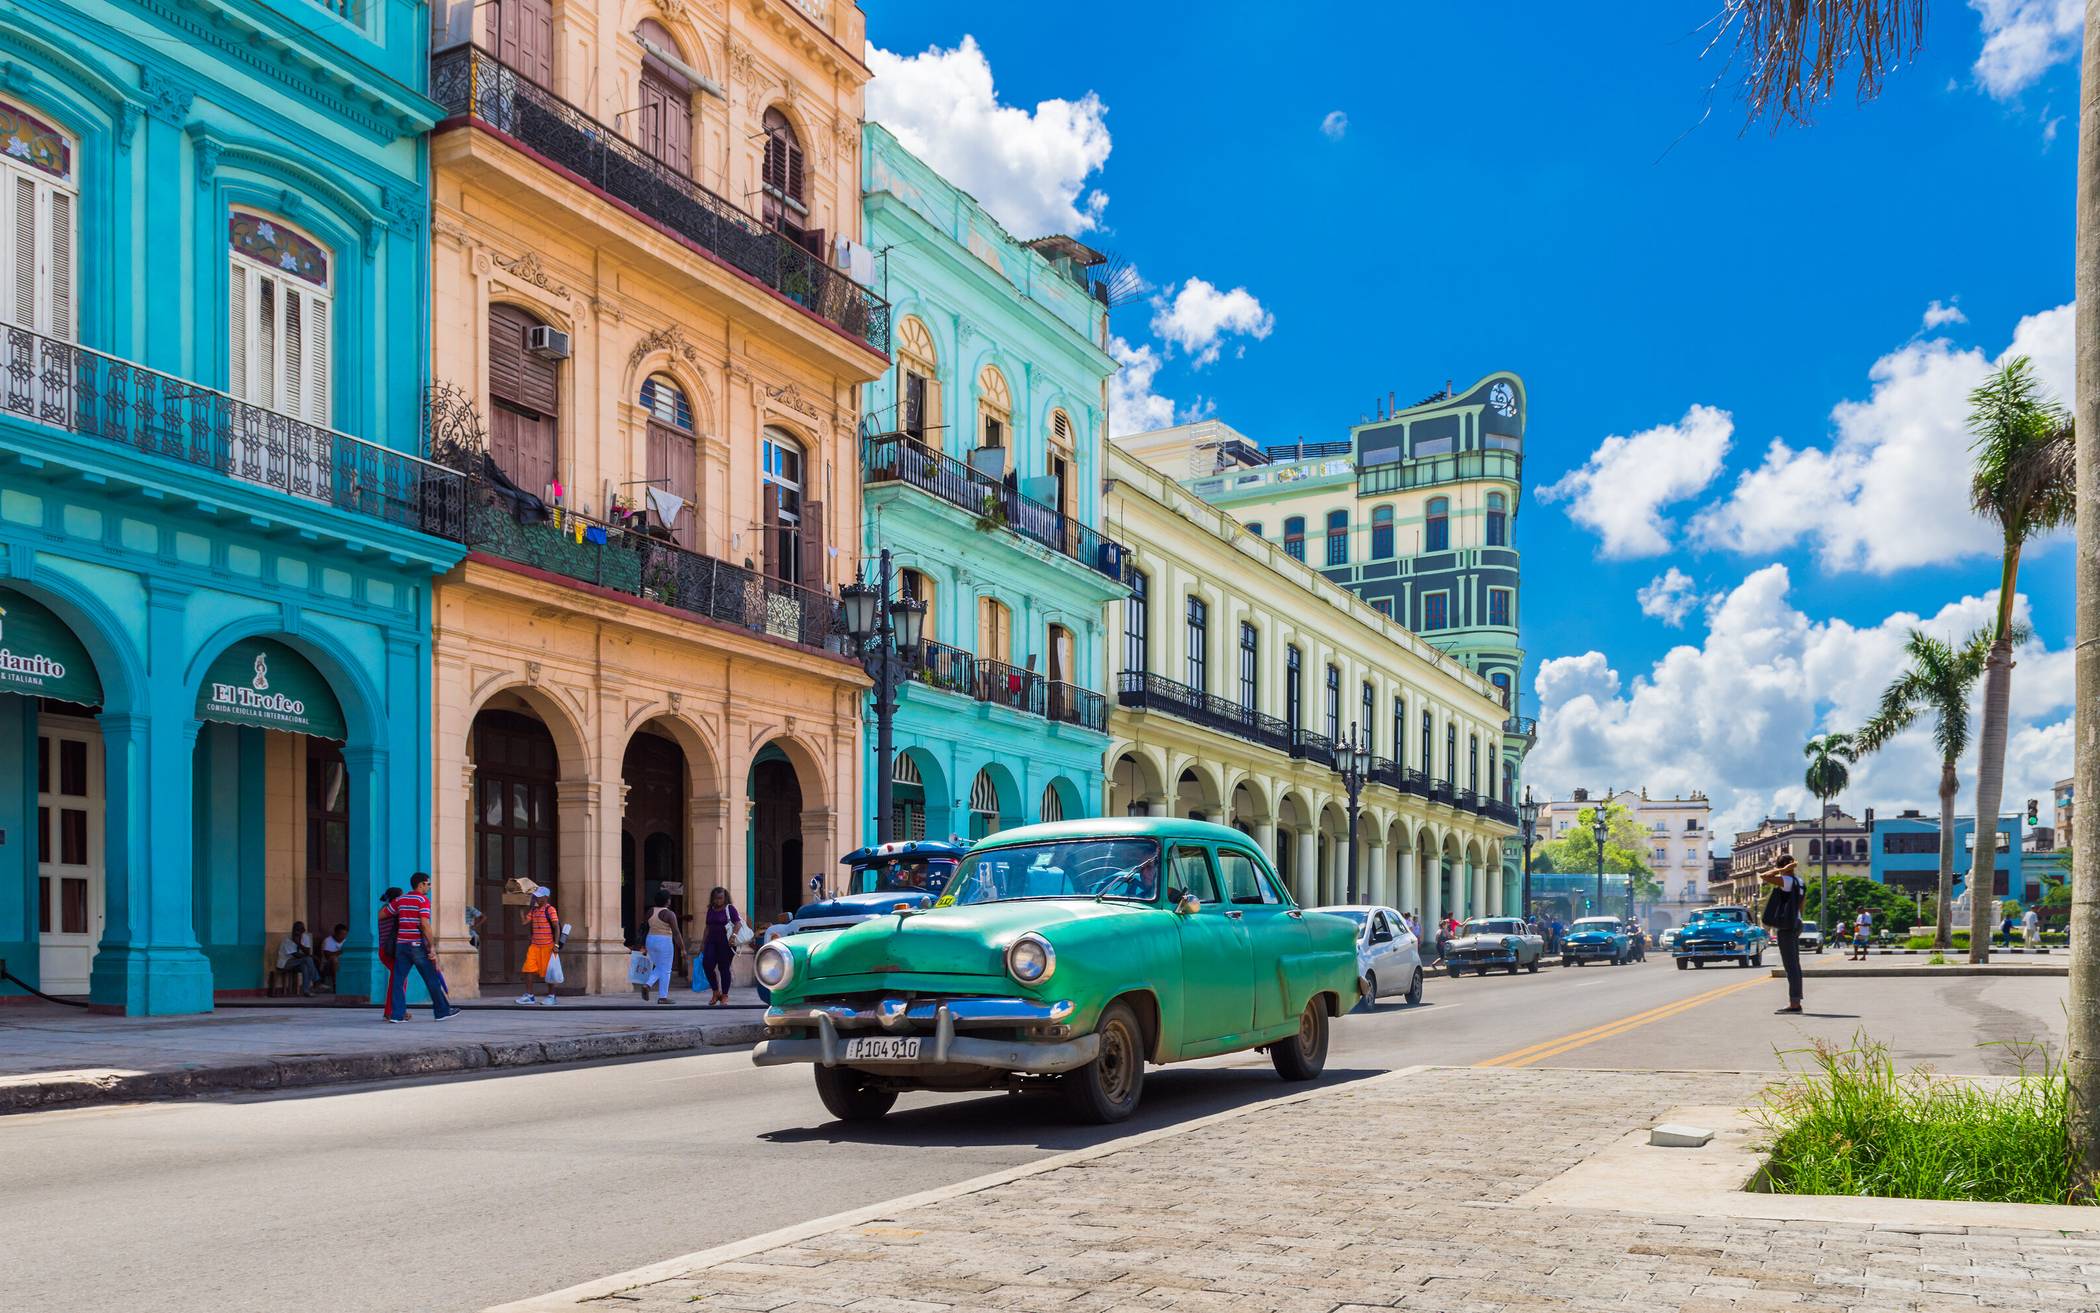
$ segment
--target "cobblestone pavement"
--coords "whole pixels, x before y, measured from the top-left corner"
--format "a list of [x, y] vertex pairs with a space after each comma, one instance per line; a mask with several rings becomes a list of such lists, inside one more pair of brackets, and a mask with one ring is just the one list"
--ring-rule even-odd
[[1347, 1313], [1374, 1308], [1496, 1313], [1502, 1310], [1788, 1310], [1794, 1313], [1976, 1309], [2090, 1310], [2100, 1306], [2100, 1241], [2018, 1231], [1927, 1233], [1869, 1226], [1539, 1208], [1511, 1202], [1588, 1154], [1676, 1106], [1744, 1103], [1761, 1078], [1727, 1073], [1432, 1069], [1326, 1090], [1310, 1100], [1271, 1106], [962, 1196], [935, 1202], [582, 1304], [588, 1309], [892, 1313], [945, 1313], [949, 1310], [1275, 1310], [1281, 1313]]

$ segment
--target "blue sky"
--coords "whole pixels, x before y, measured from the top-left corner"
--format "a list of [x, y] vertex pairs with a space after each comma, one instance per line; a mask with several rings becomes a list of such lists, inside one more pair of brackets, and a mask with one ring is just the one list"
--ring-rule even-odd
[[[1033, 7], [866, 0], [875, 71], [868, 114], [891, 124], [1024, 237], [1064, 227], [1132, 261], [1155, 290], [1115, 315], [1129, 364], [1117, 391], [1125, 416], [1214, 413], [1262, 441], [1336, 437], [1391, 389], [1405, 403], [1499, 367], [1529, 383], [1523, 636], [1537, 680], [1525, 701], [1546, 720], [1531, 777], [1557, 791], [1578, 783], [1707, 789], [1726, 824], [1800, 806], [1800, 742], [1808, 733], [1854, 725], [1900, 659], [1895, 646], [1912, 623], [1952, 634], [1981, 620], [1996, 579], [1994, 544], [1962, 509], [1960, 397], [2015, 342], [2067, 390], [2076, 117], [2076, 0], [1932, 0], [1926, 52], [1865, 107], [1843, 94], [1811, 129], [1745, 130], [1722, 67], [1690, 24], [1705, 6], [1301, 5], [1284, 28], [1274, 6], [1087, 4]], [[2008, 807], [2069, 770], [2070, 550], [2060, 542], [2031, 553], [2021, 584], [2040, 639], [2018, 671]], [[1863, 766], [1853, 807], [1931, 804], [1930, 754], [1913, 742]]]

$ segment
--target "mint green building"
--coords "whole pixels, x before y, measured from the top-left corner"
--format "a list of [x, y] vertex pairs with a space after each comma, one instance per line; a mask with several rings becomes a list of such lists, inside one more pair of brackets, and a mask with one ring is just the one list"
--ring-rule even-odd
[[[882, 548], [892, 551], [904, 589], [927, 604], [925, 659], [899, 696], [895, 728], [894, 837], [975, 837], [1021, 823], [1100, 814], [1107, 706], [1102, 626], [1106, 604], [1128, 595], [1124, 550], [1099, 533], [1107, 382], [1117, 366], [1106, 350], [1107, 304], [1094, 272], [1103, 257], [1068, 236], [1017, 241], [968, 194], [940, 177], [879, 124], [864, 128], [863, 179], [866, 242], [877, 258], [881, 291], [893, 307], [894, 367], [867, 389], [862, 429], [863, 541], [869, 570]], [[871, 701], [868, 779], [879, 769]], [[876, 788], [866, 788], [871, 840]]]

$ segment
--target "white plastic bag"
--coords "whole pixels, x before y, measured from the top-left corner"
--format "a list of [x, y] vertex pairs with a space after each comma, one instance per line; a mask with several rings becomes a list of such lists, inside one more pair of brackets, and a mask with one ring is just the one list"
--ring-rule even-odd
[[550, 956], [543, 979], [551, 986], [563, 983], [565, 979], [560, 958], [558, 953]]
[[648, 956], [639, 952], [631, 952], [627, 976], [628, 982], [632, 985], [643, 985], [650, 982], [652, 975], [652, 965]]

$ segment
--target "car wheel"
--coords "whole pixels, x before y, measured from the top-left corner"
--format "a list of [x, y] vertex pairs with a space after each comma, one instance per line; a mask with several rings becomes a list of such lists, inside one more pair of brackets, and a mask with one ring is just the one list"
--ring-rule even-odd
[[1705, 959], [1695, 959], [1693, 965], [1703, 970]]
[[1317, 1078], [1323, 1069], [1328, 1045], [1328, 1018], [1321, 999], [1316, 997], [1308, 1001], [1302, 1013], [1296, 1034], [1271, 1045], [1269, 1051], [1273, 1066], [1280, 1077], [1288, 1081], [1307, 1081]]
[[842, 1122], [865, 1122], [881, 1119], [894, 1105], [898, 1096], [897, 1091], [874, 1087], [863, 1073], [845, 1067], [825, 1067], [820, 1065], [814, 1068], [816, 1087], [824, 1108]]
[[1564, 968], [1568, 968], [1575, 965], [1574, 960], [1564, 955], [1561, 963]]
[[1126, 1120], [1136, 1109], [1143, 1086], [1145, 1067], [1143, 1032], [1131, 1007], [1118, 1001], [1105, 1009], [1094, 1031], [1101, 1043], [1095, 1060], [1064, 1077], [1065, 1094], [1076, 1115], [1098, 1125]]
[[1540, 958], [1533, 958], [1526, 966], [1527, 973], [1535, 973], [1539, 970], [1541, 963]]
[[1762, 967], [1763, 951], [1761, 950], [1752, 956], [1751, 966], [1755, 967]]
[[1367, 1010], [1375, 1010], [1377, 1005], [1378, 993], [1377, 975], [1373, 972], [1367, 974], [1360, 983], [1363, 1004]]
[[1678, 959], [1676, 965], [1679, 970], [1687, 970], [1690, 964], [1687, 959]]
[[1516, 962], [1512, 962], [1507, 969], [1507, 974], [1514, 976], [1518, 974], [1519, 966]]
[[1409, 1005], [1419, 1005], [1422, 1001], [1424, 989], [1424, 972], [1418, 967], [1414, 971], [1405, 999]]

